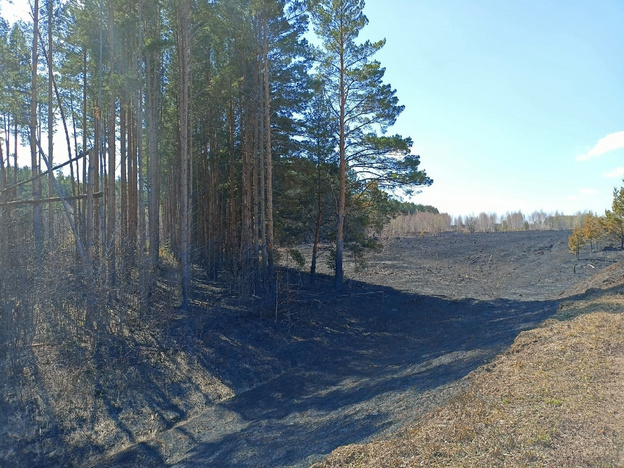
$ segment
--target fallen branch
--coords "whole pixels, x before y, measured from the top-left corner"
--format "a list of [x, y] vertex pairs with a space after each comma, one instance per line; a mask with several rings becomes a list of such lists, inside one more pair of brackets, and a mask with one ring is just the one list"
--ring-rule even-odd
[[[27, 204], [33, 205], [47, 203], [52, 203], [57, 202], [79, 200], [87, 198], [87, 194], [82, 194], [84, 195], [80, 195], [65, 197], [57, 197], [35, 200], [17, 200], [8, 202], [0, 203], [0, 206], [9, 206]], [[103, 192], [98, 192], [93, 195], [94, 198], [100, 198], [103, 196]]]

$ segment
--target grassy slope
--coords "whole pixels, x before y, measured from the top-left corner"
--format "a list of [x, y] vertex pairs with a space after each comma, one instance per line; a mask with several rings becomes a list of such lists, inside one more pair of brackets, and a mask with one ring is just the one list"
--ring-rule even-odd
[[[455, 467], [494, 466], [584, 466], [599, 467], [624, 466], [624, 313], [624, 278], [621, 267], [616, 264], [576, 290], [577, 295], [561, 303], [558, 314], [539, 328], [521, 333], [511, 348], [493, 362], [467, 376], [471, 383], [467, 390], [444, 406], [427, 415], [417, 426], [393, 439], [376, 441], [363, 445], [351, 445], [339, 448], [315, 467], [372, 467], [451, 466]], [[610, 288], [603, 291], [595, 286]]]

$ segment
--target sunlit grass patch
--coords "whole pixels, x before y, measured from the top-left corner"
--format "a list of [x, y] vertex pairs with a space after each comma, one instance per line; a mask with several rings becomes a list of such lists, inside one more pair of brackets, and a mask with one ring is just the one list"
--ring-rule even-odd
[[317, 467], [380, 467], [450, 466], [457, 467], [494, 466], [512, 467], [519, 466], [551, 467], [572, 466], [595, 466], [612, 467], [624, 465], [624, 339], [624, 295], [597, 292], [562, 304], [556, 316], [539, 328], [521, 333], [511, 348], [493, 362], [473, 372], [469, 377], [471, 384], [466, 391], [424, 417], [418, 425], [407, 433], [394, 439], [339, 448]]

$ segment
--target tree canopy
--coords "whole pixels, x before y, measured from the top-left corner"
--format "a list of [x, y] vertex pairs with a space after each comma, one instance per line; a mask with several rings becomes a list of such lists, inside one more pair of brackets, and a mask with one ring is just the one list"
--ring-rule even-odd
[[317, 51], [321, 81], [329, 100], [331, 114], [336, 123], [335, 129], [338, 148], [339, 179], [335, 259], [336, 288], [341, 289], [343, 281], [343, 256], [347, 210], [347, 180], [349, 172], [353, 172], [360, 188], [373, 187], [377, 189], [405, 189], [409, 194], [413, 186], [428, 185], [433, 183], [419, 167], [420, 157], [411, 154], [412, 140], [398, 135], [389, 136], [385, 134], [405, 108], [399, 104], [395, 89], [383, 81], [385, 70], [373, 57], [385, 44], [385, 40], [357, 42], [360, 32], [369, 23], [364, 11], [364, 0], [313, 0], [311, 8], [315, 31], [323, 45]]
[[612, 206], [611, 210], [605, 210], [604, 226], [608, 236], [620, 244], [620, 248], [624, 250], [624, 187], [618, 188], [614, 188]]
[[[84, 284], [105, 284], [114, 290], [133, 278], [146, 302], [155, 289], [162, 255], [170, 253], [181, 265], [181, 304], [188, 303], [190, 264], [199, 265], [214, 279], [225, 279], [236, 294], [271, 296], [275, 281], [276, 249], [305, 242], [314, 243], [311, 273], [324, 250], [334, 256], [338, 287], [342, 284], [342, 256], [345, 251], [359, 257], [365, 248], [375, 248], [374, 235], [393, 214], [408, 209], [395, 197], [432, 182], [420, 167], [420, 157], [411, 153], [412, 139], [388, 132], [402, 111], [395, 90], [384, 81], [385, 69], [373, 57], [385, 42], [358, 42], [358, 34], [367, 25], [363, 1], [345, 0], [183, 0], [97, 0], [73, 1], [43, 0], [33, 3], [35, 23], [0, 21], [0, 81], [0, 118], [3, 123], [2, 191], [4, 203], [24, 201], [24, 186], [18, 190], [18, 150], [30, 141], [31, 209], [1, 216], [27, 216], [27, 223], [8, 223], [2, 252], [8, 262], [18, 237], [22, 248], [43, 256], [69, 239], [85, 251]], [[55, 171], [49, 171], [44, 161], [63, 166], [63, 193], [55, 193]], [[314, 48], [305, 37], [312, 24], [323, 46]], [[63, 146], [53, 134], [65, 135]], [[68, 205], [64, 215], [61, 202]]]

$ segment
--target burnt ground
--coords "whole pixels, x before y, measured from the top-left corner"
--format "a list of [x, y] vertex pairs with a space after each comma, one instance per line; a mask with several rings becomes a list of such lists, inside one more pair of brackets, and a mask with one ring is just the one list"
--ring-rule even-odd
[[404, 238], [387, 240], [384, 251], [370, 259], [367, 270], [348, 273], [351, 279], [342, 295], [331, 292], [329, 280], [318, 289], [307, 290], [304, 278], [290, 273], [290, 293], [283, 295], [276, 322], [272, 312], [251, 307], [240, 310], [234, 324], [229, 316], [212, 317], [198, 306], [194, 312], [203, 316], [206, 347], [212, 347], [218, 362], [206, 363], [235, 395], [208, 410], [122, 452], [108, 462], [108, 466], [308, 466], [339, 446], [390, 435], [415, 422], [422, 414], [442, 404], [464, 387], [463, 377], [507, 348], [521, 331], [532, 328], [554, 314], [566, 290], [616, 260], [620, 253], [607, 249], [595, 253], [583, 252], [578, 260], [568, 251], [566, 231], [472, 234], [449, 233], [433, 237]]
[[[337, 447], [397, 434], [460, 392], [467, 384], [462, 378], [509, 347], [520, 332], [535, 327], [554, 314], [566, 290], [614, 262], [622, 254], [608, 248], [576, 258], [567, 249], [568, 232], [548, 231], [475, 234], [446, 233], [439, 236], [390, 239], [382, 252], [370, 258], [366, 271], [346, 270], [349, 280], [341, 294], [334, 293], [330, 278], [321, 278], [317, 287], [309, 288], [305, 274], [282, 271], [279, 308], [270, 310], [258, 301], [242, 302], [203, 280], [195, 284], [193, 305], [188, 313], [170, 314], [161, 339], [168, 361], [184, 363], [185, 378], [172, 379], [155, 361], [156, 353], [135, 353], [123, 375], [133, 375], [134, 388], [127, 384], [114, 402], [110, 396], [115, 386], [97, 390], [97, 397], [106, 401], [109, 440], [80, 445], [72, 459], [83, 466], [217, 466], [221, 467], [308, 466], [320, 460]], [[157, 425], [127, 415], [149, 408]], [[206, 377], [200, 382], [187, 377], [200, 374]], [[64, 458], [48, 458], [53, 465]]]
[[500, 299], [523, 302], [530, 301], [547, 301], [556, 299], [570, 287], [616, 261], [620, 255], [610, 246], [600, 245], [591, 252], [587, 246], [578, 259], [568, 250], [568, 231], [525, 231], [518, 232], [460, 234], [451, 232], [432, 237], [396, 238], [389, 241], [383, 253], [375, 257], [370, 263], [370, 269], [358, 276], [363, 279], [372, 278], [372, 282], [384, 285], [413, 294], [446, 297], [452, 299], [472, 298], [481, 301]]

